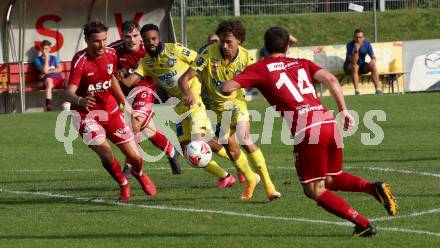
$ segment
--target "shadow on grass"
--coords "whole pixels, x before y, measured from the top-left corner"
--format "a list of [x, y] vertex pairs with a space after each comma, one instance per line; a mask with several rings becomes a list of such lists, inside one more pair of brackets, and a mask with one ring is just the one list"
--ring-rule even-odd
[[50, 240], [89, 239], [122, 239], [145, 238], [190, 238], [217, 237], [221, 238], [238, 237], [238, 238], [249, 237], [281, 238], [292, 237], [305, 238], [303, 237], [320, 238], [337, 237], [346, 238], [350, 237], [350, 233], [344, 234], [331, 234], [325, 235], [301, 233], [230, 233], [190, 233], [168, 232], [167, 233], [161, 232], [126, 233], [122, 233], [96, 233], [74, 234], [62, 235], [64, 234], [54, 235], [56, 234], [48, 235], [8, 235], [0, 234], [0, 240], [25, 240], [23, 239]]

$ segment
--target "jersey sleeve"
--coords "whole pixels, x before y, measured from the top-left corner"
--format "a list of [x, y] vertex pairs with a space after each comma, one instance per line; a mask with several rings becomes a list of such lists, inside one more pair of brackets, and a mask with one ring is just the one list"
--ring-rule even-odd
[[182, 60], [188, 64], [190, 64], [195, 60], [197, 56], [197, 52], [192, 50], [177, 43], [174, 45], [174, 49], [175, 49], [177, 54], [176, 55], [178, 58]]
[[79, 62], [77, 57], [76, 57], [72, 60], [71, 65], [71, 69], [69, 77], [68, 84], [77, 85], [77, 86], [80, 84], [81, 78], [83, 71], [83, 65], [80, 63]]
[[305, 61], [307, 64], [307, 66], [309, 70], [311, 76], [313, 79], [314, 74], [318, 71], [322, 69], [322, 68], [313, 62], [309, 60], [305, 60]]
[[138, 63], [136, 68], [134, 69], [133, 73], [137, 75], [142, 79], [144, 79], [147, 75], [148, 77], [148, 74], [144, 67], [145, 63], [144, 59], [141, 59]]
[[244, 88], [251, 88], [255, 87], [258, 88], [260, 84], [261, 84], [264, 77], [263, 73], [266, 71], [258, 66], [258, 64], [253, 64], [245, 69], [243, 72], [233, 78], [233, 80], [237, 82]]
[[53, 56], [54, 58], [55, 64], [56, 66], [60, 64], [60, 60], [58, 56]]
[[200, 54], [199, 54], [191, 64], [190, 67], [195, 70], [199, 72], [199, 73], [203, 71], [206, 66], [207, 66], [209, 57], [208, 54], [208, 49], [206, 49]]
[[36, 57], [34, 61], [34, 63], [35, 67], [39, 70], [41, 70], [42, 66], [43, 68], [42, 62], [40, 58], [41, 57]]
[[374, 52], [372, 46], [370, 42], [368, 42], [367, 45], [366, 49], [367, 47], [367, 53], [370, 57], [370, 58], [374, 56]]

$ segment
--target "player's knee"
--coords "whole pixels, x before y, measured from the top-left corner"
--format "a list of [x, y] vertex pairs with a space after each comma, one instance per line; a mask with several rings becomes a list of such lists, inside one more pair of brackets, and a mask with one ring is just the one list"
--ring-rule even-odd
[[326, 176], [325, 181], [325, 187], [328, 188], [332, 185], [333, 181], [333, 177], [331, 176]]
[[308, 197], [316, 201], [325, 191], [326, 189], [323, 181], [319, 181], [303, 184], [304, 194]]
[[235, 161], [239, 158], [240, 154], [241, 151], [235, 147], [231, 148], [231, 146], [228, 150], [228, 152], [227, 152], [230, 157], [233, 161]]

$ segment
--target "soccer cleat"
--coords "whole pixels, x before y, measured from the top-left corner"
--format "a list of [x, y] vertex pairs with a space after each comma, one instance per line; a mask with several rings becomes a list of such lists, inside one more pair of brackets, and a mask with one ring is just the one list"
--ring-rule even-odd
[[126, 163], [123, 168], [123, 170], [122, 170], [124, 175], [127, 180], [131, 178], [132, 177], [132, 173], [131, 172], [132, 166], [130, 164]]
[[397, 202], [391, 191], [390, 187], [387, 183], [381, 182], [374, 182], [373, 185], [375, 189], [376, 195], [374, 196], [385, 208], [389, 214], [390, 215], [395, 216], [397, 213], [398, 205], [397, 207]]
[[367, 227], [357, 226], [355, 226], [352, 236], [357, 237], [369, 237], [373, 236], [377, 233], [376, 226], [370, 222]]
[[236, 181], [234, 177], [230, 174], [229, 174], [224, 178], [220, 178], [218, 182], [218, 187], [220, 188], [233, 187], [235, 185]]
[[247, 181], [246, 180], [244, 192], [243, 193], [240, 197], [240, 199], [246, 201], [244, 200], [249, 200], [253, 197], [253, 193], [255, 188], [257, 185], [261, 180], [260, 176], [257, 174], [255, 174], [256, 178], [256, 182], [251, 184]]
[[237, 171], [237, 176], [240, 183], [244, 183], [246, 180], [246, 178], [245, 177], [241, 171]]
[[172, 170], [173, 175], [174, 174], [181, 174], [181, 167], [178, 161], [178, 157], [179, 155], [177, 151], [175, 149], [174, 156], [171, 158], [168, 157], [168, 160]]
[[126, 202], [128, 202], [130, 200], [131, 196], [130, 191], [131, 193], [131, 187], [129, 183], [125, 184], [127, 185], [121, 185], [120, 188], [120, 192], [119, 201]]
[[270, 188], [265, 190], [266, 191], [266, 195], [269, 200], [270, 201], [281, 198], [281, 193], [275, 190], [277, 189], [274, 188]]
[[139, 176], [134, 175], [134, 176], [141, 185], [143, 190], [147, 195], [151, 196], [155, 196], [157, 193], [156, 188], [154, 182], [145, 174], [143, 173]]

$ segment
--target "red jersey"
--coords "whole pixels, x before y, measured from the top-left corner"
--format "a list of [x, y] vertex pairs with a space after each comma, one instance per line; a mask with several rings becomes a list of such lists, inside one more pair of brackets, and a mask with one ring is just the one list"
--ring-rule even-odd
[[[87, 50], [85, 49], [75, 54], [72, 60], [71, 65], [70, 77], [67, 83], [79, 86], [76, 93], [78, 96], [85, 97], [92, 94], [96, 100], [96, 105], [90, 110], [104, 110], [110, 113], [117, 109], [118, 105], [116, 100], [112, 94], [111, 81], [112, 76], [117, 70], [117, 65], [116, 50], [107, 47], [104, 53], [100, 58], [92, 58], [87, 54]], [[72, 109], [77, 111], [80, 113], [87, 113], [87, 110], [77, 105], [73, 105]]]
[[[142, 42], [137, 52], [128, 51], [125, 47], [123, 40], [119, 40], [110, 44], [109, 47], [114, 48], [116, 52], [118, 60], [117, 65], [118, 63], [118, 68], [124, 68], [131, 74], [135, 68], [137, 68], [139, 60], [147, 55], [147, 53]], [[122, 84], [121, 83], [121, 88], [126, 96], [128, 95], [132, 88], [140, 86], [144, 86], [156, 91], [153, 78], [147, 77], [138, 82], [135, 86], [129, 88]]]
[[232, 79], [246, 88], [257, 87], [270, 104], [274, 106], [276, 110], [281, 112], [285, 119], [292, 124], [292, 134], [300, 132], [313, 125], [325, 122], [334, 122], [333, 114], [325, 109], [316, 94], [313, 84], [313, 77], [315, 73], [322, 69], [310, 60], [284, 57], [274, 58], [270, 57], [260, 61], [248, 67], [241, 73]]

